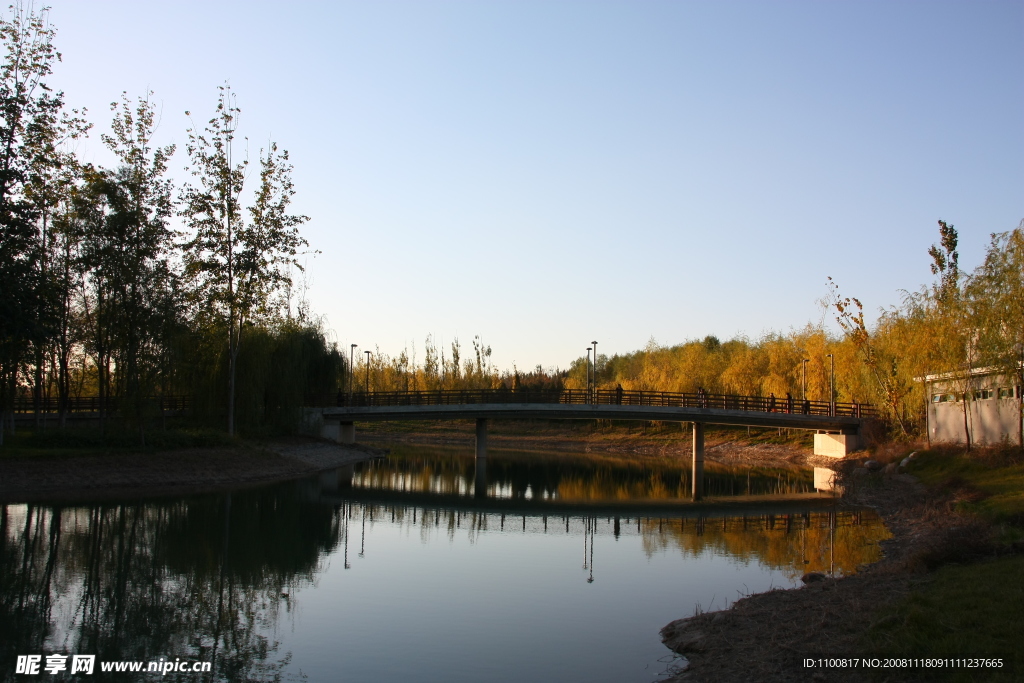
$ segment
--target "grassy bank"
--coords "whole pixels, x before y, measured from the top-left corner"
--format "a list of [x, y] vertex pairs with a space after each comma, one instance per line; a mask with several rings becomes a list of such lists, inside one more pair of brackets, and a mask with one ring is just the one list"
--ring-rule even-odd
[[1004, 659], [1002, 668], [977, 668], [930, 669], [918, 678], [925, 680], [971, 681], [1019, 681], [1024, 673], [1024, 650], [1020, 646], [1020, 635], [1024, 621], [1024, 560], [1020, 555], [985, 561], [944, 566], [926, 577], [903, 601], [879, 614], [874, 626], [865, 635], [866, 650], [895, 657], [918, 658], [996, 657]]
[[1024, 649], [1019, 646], [1019, 635], [1024, 627], [1024, 560], [1019, 553], [1024, 532], [1024, 453], [1018, 448], [981, 448], [968, 453], [961, 448], [940, 447], [918, 452], [906, 469], [946, 502], [949, 509], [975, 520], [968, 533], [951, 534], [942, 545], [928, 548], [916, 558], [917, 569], [933, 569], [918, 579], [908, 597], [882, 610], [862, 641], [868, 651], [901, 657], [933, 658], [966, 657], [1004, 657], [1003, 669], [947, 669], [917, 670], [921, 680], [976, 681], [1019, 681], [1024, 673]]

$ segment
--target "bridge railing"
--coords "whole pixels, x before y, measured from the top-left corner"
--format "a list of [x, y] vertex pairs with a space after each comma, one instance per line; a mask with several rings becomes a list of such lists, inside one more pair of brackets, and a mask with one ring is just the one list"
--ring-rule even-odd
[[[81, 396], [77, 397], [68, 397], [66, 407], [67, 413], [100, 413], [101, 409], [107, 413], [113, 413], [117, 411], [122, 402], [116, 397], [106, 397], [101, 400], [99, 396]], [[60, 410], [60, 403], [57, 396], [45, 396], [38, 399], [23, 396], [15, 399], [13, 408], [15, 413], [32, 413], [36, 412], [57, 414]], [[192, 404], [192, 397], [184, 395], [166, 395], [146, 397], [141, 400], [148, 406], [155, 407], [163, 413], [175, 413], [184, 412], [190, 409]]]
[[350, 396], [341, 391], [335, 396], [310, 397], [310, 403], [343, 407], [406, 406], [548, 403], [585, 405], [590, 404], [717, 409], [754, 412], [799, 414], [819, 416], [876, 417], [877, 413], [871, 404], [801, 400], [794, 397], [750, 396], [723, 394], [621, 390], [540, 390], [478, 389], [474, 390], [449, 390], [393, 392], [356, 392]]

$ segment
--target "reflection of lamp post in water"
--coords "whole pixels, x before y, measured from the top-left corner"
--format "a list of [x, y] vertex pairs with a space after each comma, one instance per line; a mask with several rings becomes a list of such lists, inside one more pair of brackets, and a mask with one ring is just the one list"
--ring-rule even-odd
[[[596, 518], [585, 517], [584, 520], [584, 558], [583, 569], [589, 569], [590, 571], [587, 583], [593, 583], [594, 579], [593, 574], [593, 557], [594, 535], [594, 530], [596, 526]], [[589, 560], [588, 557], [588, 544], [589, 546]]]
[[584, 556], [583, 569], [588, 569], [588, 541], [589, 519], [585, 519], [584, 538]]
[[[594, 533], [596, 525], [596, 518], [593, 518], [591, 522], [590, 559], [590, 573], [587, 582], [592, 584], [594, 580], [593, 569], [594, 560], [593, 562], [594, 548]], [[595, 386], [596, 384], [596, 376], [595, 378]]]
[[348, 558], [348, 544], [349, 538], [348, 515], [345, 503], [341, 507], [341, 513], [344, 519], [343, 533], [344, 539], [344, 559], [343, 566], [345, 570], [351, 568]]
[[834, 576], [834, 539], [837, 517], [835, 511], [829, 512], [830, 536], [830, 576]]
[[365, 549], [365, 537], [366, 515], [366, 508], [365, 503], [362, 506], [362, 531], [361, 548], [359, 553], [359, 557], [364, 557]]

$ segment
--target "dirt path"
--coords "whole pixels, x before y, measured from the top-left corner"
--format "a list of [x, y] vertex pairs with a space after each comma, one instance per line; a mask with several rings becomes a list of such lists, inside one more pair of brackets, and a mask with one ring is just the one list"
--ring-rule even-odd
[[122, 453], [77, 456], [0, 458], [0, 502], [80, 502], [137, 497], [189, 495], [246, 485], [254, 485], [295, 478], [363, 460], [375, 453], [376, 449], [359, 446], [342, 446], [314, 439], [295, 438], [262, 444], [230, 448], [200, 448], [148, 453]]
[[852, 576], [837, 579], [815, 576], [801, 589], [769, 591], [739, 600], [729, 609], [678, 620], [661, 630], [665, 645], [685, 657], [679, 666], [687, 668], [668, 681], [755, 681], [776, 682], [803, 681], [875, 681], [863, 670], [816, 670], [803, 668], [802, 658], [824, 656], [838, 657], [865, 656], [859, 643], [860, 636], [871, 626], [880, 607], [905, 597], [921, 574], [920, 569], [953, 547], [963, 547], [963, 539], [977, 533], [973, 522], [951, 512], [950, 501], [933, 495], [909, 475], [863, 474], [852, 476], [853, 463], [843, 463], [843, 481], [849, 487], [844, 500], [852, 504], [874, 507], [894, 536], [883, 544], [884, 559]]

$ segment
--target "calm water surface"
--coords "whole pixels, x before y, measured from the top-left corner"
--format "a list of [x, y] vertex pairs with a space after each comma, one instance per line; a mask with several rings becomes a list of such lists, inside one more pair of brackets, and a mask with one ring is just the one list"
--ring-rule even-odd
[[200, 497], [72, 507], [15, 505], [0, 507], [0, 680], [14, 680], [16, 654], [96, 654], [99, 660], [212, 659], [213, 676], [181, 675], [181, 680], [439, 681], [655, 681], [672, 660], [657, 634], [662, 625], [700, 609], [723, 608], [745, 593], [795, 585], [806, 570], [847, 573], [879, 556], [877, 542], [888, 534], [869, 512], [836, 511], [815, 497], [811, 470], [708, 469], [707, 491], [717, 495], [807, 494], [807, 503], [771, 508], [760, 502], [746, 508], [697, 510], [686, 504], [687, 468], [601, 456], [495, 452], [482, 472], [462, 449], [396, 447], [392, 455], [302, 481]]

